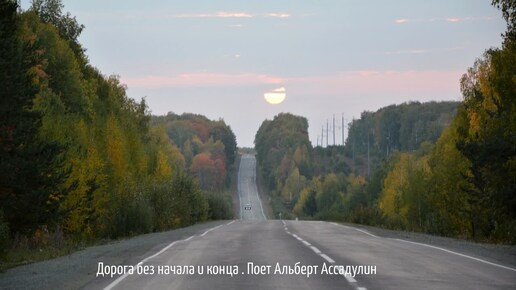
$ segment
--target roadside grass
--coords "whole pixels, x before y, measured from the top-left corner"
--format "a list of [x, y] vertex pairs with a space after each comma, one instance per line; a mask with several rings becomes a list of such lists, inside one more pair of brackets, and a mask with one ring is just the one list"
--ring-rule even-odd
[[[4, 272], [8, 269], [24, 265], [51, 259], [72, 254], [72, 253], [90, 246], [108, 243], [113, 240], [107, 239], [90, 239], [78, 240], [70, 237], [66, 237], [59, 226], [54, 230], [48, 231], [46, 227], [42, 226], [31, 235], [18, 235], [9, 239], [4, 239], [0, 249], [0, 273]], [[209, 205], [209, 220], [228, 219], [232, 219], [234, 215], [232, 204], [232, 198], [229, 192], [208, 193], [207, 198]], [[129, 238], [135, 235], [121, 237], [120, 239]]]
[[32, 236], [28, 237], [24, 235], [17, 235], [8, 242], [3, 252], [0, 256], [0, 272], [3, 272], [8, 269], [18, 266], [23, 265], [67, 255], [84, 247], [85, 246], [84, 242], [79, 243], [71, 240], [72, 239], [65, 239], [64, 234], [61, 228], [57, 226], [54, 230], [50, 231], [44, 226], [42, 226], [35, 231]]
[[48, 246], [42, 247], [35, 249], [31, 249], [18, 247], [14, 247], [8, 250], [4, 257], [0, 261], [0, 272], [3, 272], [8, 269], [14, 267], [32, 263], [51, 259], [70, 254], [77, 250], [81, 248], [76, 245], [69, 244], [69, 245], [62, 247], [56, 248], [58, 247]]

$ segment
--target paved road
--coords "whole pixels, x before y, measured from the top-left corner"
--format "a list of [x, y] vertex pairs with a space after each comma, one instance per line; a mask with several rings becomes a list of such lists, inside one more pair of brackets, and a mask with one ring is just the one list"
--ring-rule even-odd
[[[301, 221], [257, 221], [237, 220], [219, 226], [176, 243], [161, 253], [147, 260], [145, 264], [156, 268], [160, 265], [186, 265], [201, 266], [205, 269], [203, 275], [129, 275], [112, 283], [107, 289], [516, 289], [516, 269], [476, 259], [473, 255], [465, 255], [432, 246], [393, 239], [377, 237], [365, 231], [333, 223]], [[323, 263], [327, 268], [331, 265], [358, 266], [375, 266], [376, 275], [357, 275], [353, 278], [340, 275], [321, 274]], [[296, 263], [306, 266], [318, 267], [318, 273], [308, 278], [303, 275], [273, 274], [277, 265], [294, 267]], [[220, 265], [238, 266], [238, 273], [234, 276], [221, 274], [215, 275], [207, 275], [207, 267]], [[270, 273], [262, 275], [247, 271], [249, 261], [254, 265], [271, 266]]]
[[[238, 178], [238, 188], [240, 207], [240, 220], [266, 220], [266, 218], [258, 192], [256, 182], [256, 160], [254, 155], [246, 155], [241, 156]], [[244, 209], [250, 204], [250, 209]]]
[[[179, 275], [129, 275], [102, 280], [100, 284], [92, 284], [90, 288], [97, 288], [101, 285], [107, 289], [507, 289], [516, 289], [516, 269], [477, 258], [472, 254], [457, 253], [443, 248], [401, 240], [378, 237], [366, 231], [334, 223], [325, 222], [265, 220], [255, 185], [255, 156], [244, 155], [241, 161], [238, 186], [242, 206], [249, 203], [253, 210], [241, 212], [241, 219], [222, 224], [179, 241], [175, 241], [156, 253], [150, 253], [143, 263], [156, 269], [161, 266], [194, 266], [193, 274]], [[322, 273], [322, 268], [336, 265], [351, 266], [364, 266], [371, 271], [373, 266], [376, 274], [349, 276], [335, 274], [335, 267], [329, 272]], [[296, 264], [314, 269], [317, 273], [310, 276], [275, 272], [277, 266], [282, 270], [289, 266], [294, 270]], [[264, 266], [262, 274], [249, 270], [248, 265]], [[223, 268], [225, 272], [238, 268], [234, 276], [219, 273]], [[219, 272], [208, 274], [208, 267]], [[205, 270], [202, 275], [196, 272], [201, 268]]]

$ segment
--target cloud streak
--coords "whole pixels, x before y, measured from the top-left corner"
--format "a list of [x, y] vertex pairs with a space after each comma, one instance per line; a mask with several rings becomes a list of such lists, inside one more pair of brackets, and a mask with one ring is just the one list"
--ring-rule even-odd
[[135, 77], [121, 78], [122, 82], [130, 87], [161, 88], [188, 87], [214, 87], [237, 86], [269, 84], [281, 84], [285, 81], [283, 78], [275, 76], [263, 74], [249, 73], [232, 74], [222, 73], [183, 73], [185, 74], [169, 75], [154, 75]]
[[[297, 93], [321, 95], [340, 95], [344, 94], [354, 96], [392, 95], [417, 97], [424, 96], [442, 96], [442, 98], [452, 95], [460, 96], [459, 81], [464, 71], [448, 71], [426, 70], [422, 71], [414, 70], [401, 71], [395, 70], [359, 70], [357, 71], [347, 71], [332, 75], [324, 76], [316, 76], [288, 79], [287, 83], [291, 90], [291, 94]], [[302, 86], [302, 91], [298, 90]]]
[[282, 18], [286, 18], [290, 17], [290, 14], [286, 13], [269, 13], [265, 15], [268, 17], [273, 17]]
[[346, 71], [330, 75], [322, 75], [298, 77], [284, 77], [265, 74], [251, 73], [230, 74], [224, 73], [187, 73], [174, 75], [148, 76], [121, 78], [122, 83], [126, 84], [130, 88], [165, 89], [196, 87], [240, 87], [262, 85], [269, 85], [288, 86], [293, 94], [311, 95], [318, 97], [328, 95], [350, 95], [355, 96], [380, 95], [384, 94], [415, 97], [422, 96], [439, 96], [448, 97], [452, 95], [460, 96], [459, 80], [464, 71], [408, 70], [404, 71], [394, 70], [359, 70], [355, 71]]
[[175, 17], [178, 18], [250, 18], [254, 17], [253, 15], [245, 12], [229, 12], [221, 11], [223, 12], [208, 13], [180, 14], [176, 14]]
[[385, 55], [395, 55], [412, 54], [421, 54], [429, 52], [428, 50], [424, 49], [412, 49], [410, 50], [404, 50], [390, 51], [385, 53]]
[[407, 19], [396, 19], [394, 22], [397, 24], [401, 24], [409, 22], [409, 20]]
[[233, 12], [219, 11], [221, 12], [207, 13], [191, 13], [177, 14], [173, 17], [178, 18], [249, 18], [262, 17], [283, 18], [287, 18], [291, 16], [291, 14], [283, 12], [273, 12], [262, 14], [254, 14], [246, 12]]
[[393, 22], [396, 24], [420, 23], [441, 22], [455, 23], [469, 21], [491, 21], [493, 17], [489, 17], [485, 16], [487, 17], [454, 17], [440, 18], [418, 19], [411, 19], [405, 18], [395, 19]]

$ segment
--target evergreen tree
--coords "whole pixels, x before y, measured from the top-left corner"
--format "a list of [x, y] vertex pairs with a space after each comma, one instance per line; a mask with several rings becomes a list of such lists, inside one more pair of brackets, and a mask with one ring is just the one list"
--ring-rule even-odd
[[2, 67], [0, 74], [0, 129], [0, 203], [6, 219], [11, 228], [23, 232], [50, 221], [56, 212], [57, 208], [48, 206], [49, 197], [57, 191], [57, 186], [62, 177], [57, 173], [59, 148], [55, 142], [41, 140], [39, 136], [39, 129], [41, 125], [41, 114], [32, 110], [32, 101], [36, 92], [35, 88], [27, 78], [29, 68], [24, 66], [31, 63], [24, 61], [29, 49], [18, 39], [20, 19], [17, 14], [17, 2], [2, 0], [0, 4], [0, 67]]

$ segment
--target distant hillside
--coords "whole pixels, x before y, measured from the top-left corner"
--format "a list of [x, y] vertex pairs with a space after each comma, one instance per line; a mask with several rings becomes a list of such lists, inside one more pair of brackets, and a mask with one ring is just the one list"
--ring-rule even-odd
[[[457, 112], [458, 102], [433, 102], [429, 103], [409, 103], [389, 106], [374, 112], [363, 112], [361, 118], [349, 124], [349, 135], [345, 146], [312, 147], [308, 137], [308, 123], [306, 118], [286, 113], [279, 114], [272, 120], [265, 120], [256, 134], [255, 145], [260, 172], [264, 179], [264, 184], [272, 194], [272, 206], [276, 216], [280, 213], [286, 218], [292, 218], [293, 214], [308, 217], [327, 219], [340, 218], [347, 210], [341, 206], [366, 203], [366, 197], [362, 192], [370, 177], [382, 160], [389, 160], [393, 152], [412, 152], [421, 147], [430, 148], [437, 140], [445, 128], [449, 127]], [[352, 195], [360, 200], [351, 200]], [[375, 191], [374, 196], [378, 196], [379, 192]], [[347, 197], [346, 192], [352, 194]], [[342, 203], [337, 200], [347, 201]]]
[[369, 150], [369, 171], [376, 165], [378, 161], [387, 157], [395, 151], [410, 152], [418, 149], [425, 142], [435, 143], [445, 128], [449, 127], [456, 114], [460, 102], [431, 102], [427, 103], [411, 102], [382, 108], [375, 112], [363, 112], [361, 118], [350, 123], [348, 135], [344, 151], [345, 155], [349, 160], [349, 164], [353, 169], [362, 175], [368, 175], [367, 163]]

